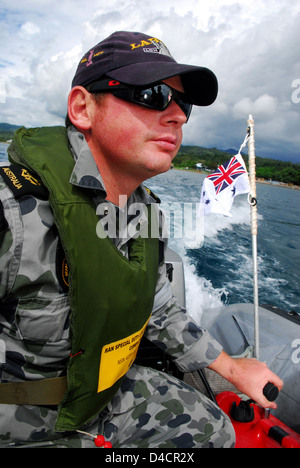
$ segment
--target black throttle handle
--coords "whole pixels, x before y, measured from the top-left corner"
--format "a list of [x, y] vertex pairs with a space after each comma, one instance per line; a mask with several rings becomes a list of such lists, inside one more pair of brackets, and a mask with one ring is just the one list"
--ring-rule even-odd
[[263, 393], [267, 400], [271, 402], [275, 401], [278, 396], [279, 392], [279, 390], [275, 385], [270, 382], [268, 382], [264, 388], [263, 391]]

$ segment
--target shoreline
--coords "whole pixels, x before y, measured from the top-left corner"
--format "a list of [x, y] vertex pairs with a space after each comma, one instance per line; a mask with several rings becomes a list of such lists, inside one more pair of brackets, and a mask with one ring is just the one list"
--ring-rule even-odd
[[290, 188], [288, 189], [300, 190], [300, 186], [279, 182], [275, 182], [264, 180], [256, 179], [257, 184], [258, 183], [270, 185], [277, 187]]

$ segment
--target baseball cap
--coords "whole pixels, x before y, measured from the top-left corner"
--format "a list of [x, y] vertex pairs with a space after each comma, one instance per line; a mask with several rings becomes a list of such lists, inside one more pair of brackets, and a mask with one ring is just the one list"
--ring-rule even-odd
[[91, 83], [104, 77], [108, 77], [130, 86], [147, 86], [180, 74], [185, 92], [192, 104], [200, 106], [208, 106], [214, 102], [218, 93], [218, 83], [215, 75], [209, 68], [177, 63], [164, 43], [159, 39], [139, 32], [117, 31], [93, 47], [84, 55], [79, 64], [72, 82], [72, 87], [79, 85], [85, 87]]

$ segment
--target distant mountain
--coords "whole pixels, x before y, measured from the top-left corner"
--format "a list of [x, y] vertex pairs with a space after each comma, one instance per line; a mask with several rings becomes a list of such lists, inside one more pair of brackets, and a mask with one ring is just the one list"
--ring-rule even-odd
[[[232, 155], [236, 155], [238, 154], [238, 150], [233, 148], [228, 148], [230, 149], [222, 150], [220, 151], [224, 151], [224, 152]], [[241, 150], [241, 154], [244, 156], [247, 155], [247, 150], [246, 153], [242, 151]]]
[[227, 149], [222, 151], [226, 151], [224, 152], [228, 153], [232, 155], [234, 155], [238, 154], [238, 150], [231, 148]]
[[0, 123], [0, 130], [13, 131], [18, 130], [16, 129], [20, 128], [20, 126], [14, 125], [7, 123]]
[[0, 123], [0, 141], [6, 141], [12, 138], [14, 134], [14, 133], [20, 126], [13, 125], [6, 123]]

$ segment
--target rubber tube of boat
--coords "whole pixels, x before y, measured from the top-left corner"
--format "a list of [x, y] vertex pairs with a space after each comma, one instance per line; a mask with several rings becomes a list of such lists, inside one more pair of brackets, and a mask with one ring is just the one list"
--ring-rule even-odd
[[263, 391], [263, 393], [267, 400], [271, 402], [275, 401], [278, 396], [279, 392], [278, 388], [275, 385], [270, 382], [268, 382], [264, 388]]

